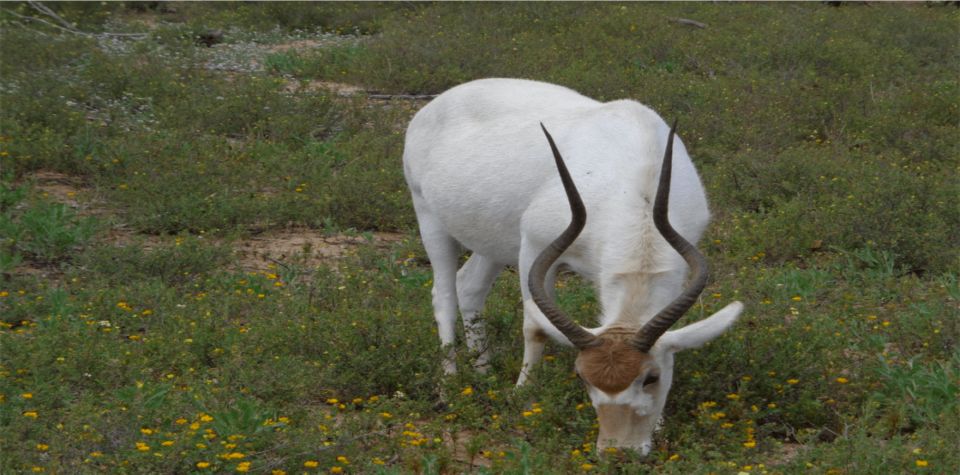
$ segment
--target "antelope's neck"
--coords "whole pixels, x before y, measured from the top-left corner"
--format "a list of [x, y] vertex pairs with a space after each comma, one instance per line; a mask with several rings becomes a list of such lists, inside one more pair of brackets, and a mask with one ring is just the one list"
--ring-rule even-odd
[[641, 327], [681, 293], [686, 270], [680, 269], [656, 272], [634, 272], [609, 275], [602, 280], [600, 286], [600, 298], [603, 311], [601, 325], [606, 329], [628, 328], [636, 329]]

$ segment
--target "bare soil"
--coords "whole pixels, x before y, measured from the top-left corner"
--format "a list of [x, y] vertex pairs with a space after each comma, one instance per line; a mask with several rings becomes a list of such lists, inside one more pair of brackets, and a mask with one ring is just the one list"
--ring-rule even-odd
[[[236, 260], [235, 265], [238, 270], [253, 272], [270, 270], [279, 263], [288, 263], [308, 267], [327, 265], [352, 254], [361, 246], [371, 243], [375, 246], [385, 248], [404, 239], [406, 235], [398, 233], [376, 232], [365, 236], [353, 234], [331, 234], [318, 230], [301, 227], [271, 230], [249, 238], [234, 241], [233, 246]], [[37, 171], [27, 176], [25, 181], [33, 183], [34, 189], [45, 198], [68, 206], [82, 216], [108, 217], [116, 213], [101, 203], [93, 190], [78, 178], [52, 171]], [[139, 234], [123, 225], [111, 227], [96, 239], [115, 246], [126, 246], [136, 242], [148, 249], [158, 247], [171, 237]], [[27, 261], [15, 270], [25, 274], [46, 275], [55, 271], [47, 266], [36, 266]]]
[[324, 41], [312, 39], [306, 39], [302, 40], [296, 40], [285, 43], [274, 44], [266, 46], [266, 50], [272, 53], [286, 52], [291, 50], [295, 50], [299, 51], [312, 49], [329, 46], [330, 41]]
[[269, 232], [233, 243], [238, 267], [245, 271], [262, 271], [281, 263], [285, 264], [292, 263], [308, 267], [314, 267], [327, 264], [350, 255], [359, 247], [370, 242], [375, 246], [385, 248], [404, 239], [405, 235], [397, 233], [373, 233], [371, 242], [362, 236], [341, 234], [328, 234], [318, 230], [303, 228], [295, 228]]
[[87, 186], [78, 178], [58, 172], [41, 170], [28, 174], [24, 181], [32, 183], [34, 188], [40, 195], [53, 201], [68, 206], [82, 216], [101, 216], [111, 213], [93, 192], [93, 190]]
[[287, 92], [294, 93], [325, 92], [331, 92], [342, 97], [351, 97], [361, 95], [365, 93], [364, 89], [354, 85], [326, 81], [314, 80], [306, 81], [288, 80], [284, 88]]
[[798, 456], [805, 448], [802, 444], [794, 443], [783, 443], [776, 454], [767, 462], [767, 466], [775, 466], [788, 464], [798, 457]]

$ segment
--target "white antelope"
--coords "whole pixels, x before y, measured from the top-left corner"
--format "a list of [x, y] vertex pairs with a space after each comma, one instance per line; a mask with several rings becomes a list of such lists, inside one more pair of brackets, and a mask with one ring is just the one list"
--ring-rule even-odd
[[[674, 352], [702, 345], [724, 332], [742, 312], [742, 303], [734, 302], [704, 320], [673, 331], [666, 331], [693, 305], [708, 279], [705, 259], [694, 246], [710, 219], [704, 191], [692, 162], [679, 138], [674, 149], [674, 132], [653, 110], [628, 99], [603, 104], [560, 86], [517, 79], [485, 79], [462, 84], [442, 94], [417, 113], [407, 130], [403, 161], [424, 245], [433, 268], [433, 306], [441, 344], [448, 348], [443, 364], [447, 373], [455, 371], [453, 348], [457, 310], [462, 314], [468, 347], [479, 354], [476, 365], [482, 369], [487, 361], [482, 324], [477, 317], [495, 278], [506, 265], [517, 265], [522, 283], [524, 352], [518, 386], [541, 357], [547, 337], [579, 349], [575, 367], [587, 389], [600, 423], [598, 447], [630, 447], [647, 455], [672, 382]], [[602, 307], [599, 328], [585, 328], [572, 321], [555, 304], [554, 284], [558, 265], [564, 265], [595, 284]], [[467, 262], [457, 271], [462, 246], [473, 252]], [[690, 285], [684, 289], [687, 264], [694, 270]]]

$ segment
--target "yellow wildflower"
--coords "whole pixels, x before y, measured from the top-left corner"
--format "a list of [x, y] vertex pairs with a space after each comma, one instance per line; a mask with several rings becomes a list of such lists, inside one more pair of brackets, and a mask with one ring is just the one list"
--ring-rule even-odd
[[915, 460], [915, 464], [916, 466], [921, 468], [926, 467], [930, 464], [929, 463], [927, 460], [920, 459]]
[[304, 462], [303, 466], [307, 468], [317, 468], [319, 465], [319, 461], [309, 460], [305, 462]]
[[237, 465], [236, 470], [238, 472], [244, 473], [249, 471], [251, 463], [249, 462], [242, 462]]
[[196, 463], [196, 467], [200, 469], [204, 469], [210, 467], [211, 464], [209, 462], [201, 461]]
[[473, 394], [473, 388], [470, 386], [466, 386], [461, 392], [462, 395], [465, 396], [469, 396]]

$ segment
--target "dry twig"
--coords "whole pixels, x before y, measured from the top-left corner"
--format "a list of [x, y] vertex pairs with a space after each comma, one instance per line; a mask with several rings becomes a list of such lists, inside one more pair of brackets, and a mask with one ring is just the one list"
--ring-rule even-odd
[[368, 93], [367, 97], [371, 99], [386, 100], [429, 100], [438, 96], [435, 94], [424, 94], [420, 95], [400, 94], [390, 94]]
[[708, 27], [706, 24], [701, 22], [685, 18], [675, 17], [677, 18], [670, 18], [670, 20], [683, 25], [692, 26], [703, 29]]
[[[2, 10], [24, 21], [40, 23], [58, 30], [82, 36], [91, 37], [108, 37], [134, 39], [137, 40], [144, 39], [149, 36], [145, 33], [116, 33], [112, 32], [92, 33], [82, 31], [76, 28], [70, 23], [58, 15], [48, 7], [37, 1], [28, 1], [27, 3], [36, 11], [52, 20], [50, 21], [40, 18], [21, 14], [17, 12], [7, 9]], [[30, 30], [45, 35], [45, 34], [36, 30]], [[26, 25], [19, 25], [26, 28]]]

